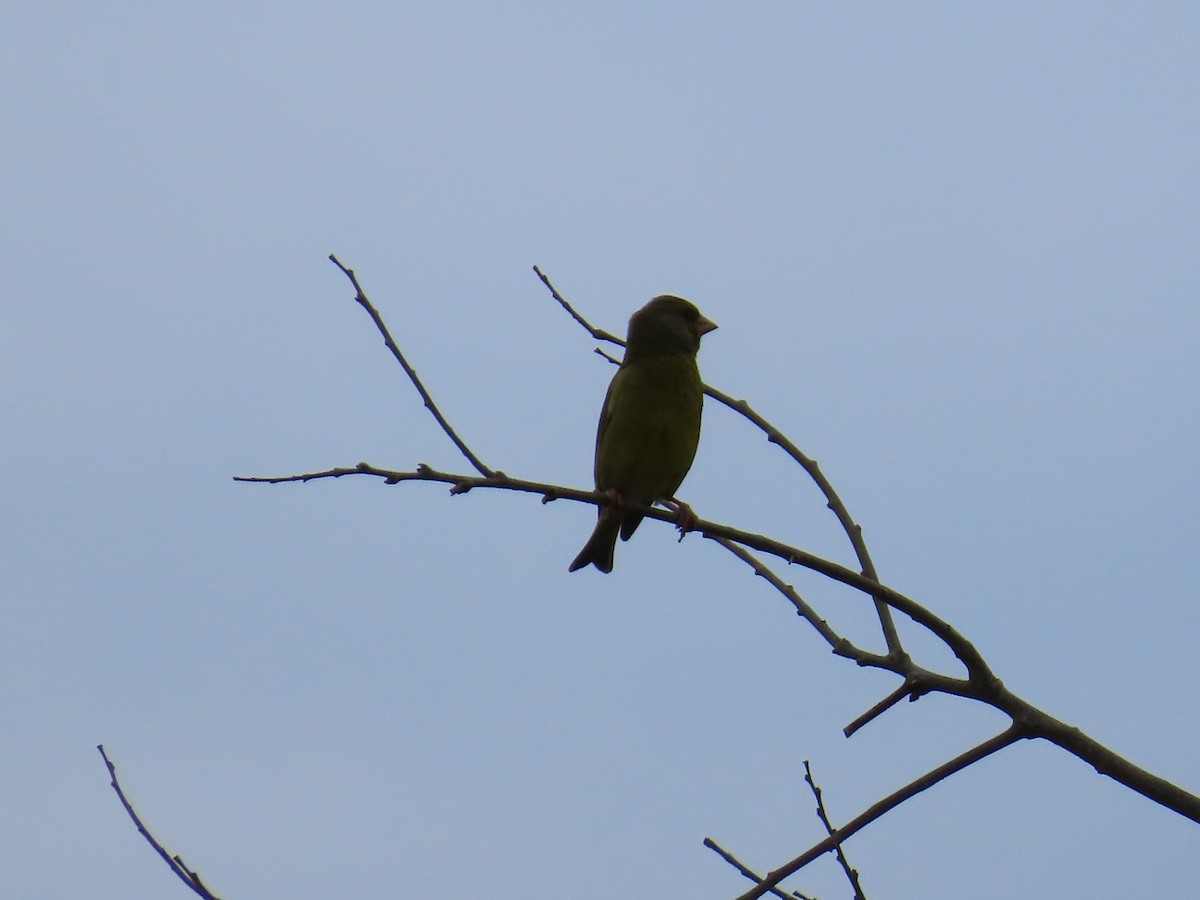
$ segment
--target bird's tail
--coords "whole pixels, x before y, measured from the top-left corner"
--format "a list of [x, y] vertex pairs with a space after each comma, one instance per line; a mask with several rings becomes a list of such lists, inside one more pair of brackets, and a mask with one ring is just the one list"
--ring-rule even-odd
[[568, 571], [573, 572], [592, 564], [602, 573], [609, 573], [613, 570], [615, 546], [621, 527], [623, 517], [619, 509], [609, 507], [601, 511], [595, 528], [588, 541], [570, 566]]

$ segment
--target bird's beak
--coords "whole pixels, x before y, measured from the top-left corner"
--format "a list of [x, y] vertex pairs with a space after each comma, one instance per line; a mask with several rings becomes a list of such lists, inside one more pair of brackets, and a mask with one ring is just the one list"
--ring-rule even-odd
[[700, 335], [702, 336], [716, 329], [718, 326], [710, 320], [701, 315], [698, 324], [698, 330]]

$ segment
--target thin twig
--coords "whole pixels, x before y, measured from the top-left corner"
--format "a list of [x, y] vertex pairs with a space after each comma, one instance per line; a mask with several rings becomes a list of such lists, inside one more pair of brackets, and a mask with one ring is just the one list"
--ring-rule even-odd
[[[859, 561], [861, 573], [866, 577], [878, 583], [879, 579], [862, 534], [862, 527], [854, 521], [844, 503], [824, 474], [816, 461], [805, 454], [775, 426], [759, 414], [744, 400], [736, 400], [721, 391], [706, 385], [705, 393], [745, 418], [764, 432], [769, 442], [780, 447], [802, 467], [826, 498], [827, 506], [834, 514], [847, 536]], [[903, 650], [899, 635], [886, 604], [876, 599], [876, 609], [889, 653], [902, 654]]]
[[778, 575], [742, 546], [732, 541], [721, 538], [714, 538], [716, 542], [750, 566], [756, 575], [767, 581], [790, 601], [798, 614], [807, 621], [836, 653], [846, 656], [861, 652], [845, 638], [838, 634], [796, 591], [794, 587], [784, 582]]
[[[714, 852], [746, 878], [758, 884], [762, 882], [763, 878], [741, 862], [734, 856], [710, 838], [706, 837], [703, 841], [703, 845]], [[779, 888], [772, 886], [769, 891], [772, 895], [790, 900], [816, 900], [796, 891], [787, 893]]]
[[349, 279], [356, 292], [355, 301], [366, 310], [383, 337], [385, 344], [406, 373], [421, 397], [425, 406], [432, 414], [442, 429], [475, 469], [485, 476], [492, 476], [496, 472], [486, 466], [463, 441], [442, 414], [423, 384], [414, 368], [410, 365], [396, 343], [382, 317], [365, 294], [353, 270], [344, 265], [333, 253], [328, 257]]
[[[816, 785], [812, 775], [811, 766], [809, 760], [804, 760], [805, 780], [814, 796], [817, 807], [817, 814], [824, 825], [828, 834], [832, 835], [835, 831], [824, 807], [821, 788]], [[839, 842], [835, 849], [836, 856], [848, 880], [854, 891], [854, 900], [866, 900], [866, 896], [862, 889], [857, 871], [851, 867], [845, 854], [842, 846]]]
[[618, 366], [621, 364], [622, 361], [609, 354], [600, 348], [594, 348], [595, 353], [612, 364]]
[[1008, 729], [925, 774], [872, 805], [861, 814], [797, 857], [770, 873], [753, 888], [739, 896], [736, 900], [754, 900], [761, 897], [782, 880], [794, 874], [809, 863], [840, 844], [869, 824], [904, 802], [954, 774], [1021, 739], [1029, 736], [1014, 724]]
[[847, 738], [857, 730], [905, 697], [914, 698], [934, 691], [987, 701], [980, 694], [970, 679], [958, 679], [932, 672], [918, 665], [907, 655], [878, 654], [863, 650], [833, 630], [793, 589], [756, 557], [739, 544], [724, 538], [706, 535], [724, 547], [752, 568], [754, 572], [774, 587], [795, 607], [797, 614], [806, 619], [830, 645], [835, 655], [855, 661], [860, 666], [884, 669], [902, 677], [903, 684], [842, 730]]
[[170, 854], [145, 826], [129, 801], [119, 783], [116, 773], [115, 766], [107, 756], [104, 746], [100, 743], [97, 747], [109, 771], [112, 786], [124, 808], [141, 834], [181, 880], [198, 895], [206, 900], [219, 900], [203, 883], [197, 873], [189, 869], [183, 862], [180, 856]]
[[537, 265], [533, 265], [533, 270], [549, 291], [554, 299], [561, 305], [563, 309], [595, 339], [607, 341], [622, 346], [626, 345], [624, 340], [608, 332], [593, 326], [559, 293], [550, 280], [540, 269]]

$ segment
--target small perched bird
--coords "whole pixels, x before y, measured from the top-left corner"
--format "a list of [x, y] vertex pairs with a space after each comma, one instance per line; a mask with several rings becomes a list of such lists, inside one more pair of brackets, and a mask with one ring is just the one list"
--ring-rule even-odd
[[586, 545], [568, 568], [572, 572], [591, 564], [604, 573], [612, 572], [616, 539], [628, 540], [644, 516], [627, 508], [629, 504], [648, 506], [663, 500], [680, 512], [681, 527], [694, 516], [689, 508], [673, 498], [694, 460], [700, 434], [703, 390], [696, 359], [702, 336], [718, 327], [689, 302], [676, 296], [665, 295], [656, 297], [632, 315], [629, 324], [624, 359], [608, 388], [598, 425], [594, 470], [596, 490], [607, 493], [610, 504], [599, 508], [597, 525]]

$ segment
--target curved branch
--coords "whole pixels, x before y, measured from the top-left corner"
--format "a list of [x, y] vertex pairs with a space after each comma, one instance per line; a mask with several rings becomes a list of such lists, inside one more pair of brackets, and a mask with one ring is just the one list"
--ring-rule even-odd
[[[775, 426], [755, 411], [746, 400], [737, 400], [706, 384], [705, 389], [706, 394], [745, 418], [765, 433], [769, 442], [777, 445], [803, 468], [825, 497], [827, 506], [835, 515], [850, 541], [860, 565], [862, 574], [873, 581], [880, 582], [863, 537], [861, 526], [853, 519], [841, 498], [821, 470], [817, 462], [805, 454]], [[898, 654], [904, 653], [901, 642], [887, 605], [877, 600], [876, 607], [889, 653]]]
[[[939, 637], [966, 667], [973, 690], [959, 692], [973, 696], [981, 689], [997, 680], [976, 648], [949, 624], [924, 607], [899, 592], [832, 561], [768, 537], [706, 520], [698, 520], [692, 530], [710, 539], [725, 539], [802, 566], [869, 595], [906, 615]], [[422, 463], [415, 471], [397, 471], [381, 469], [363, 461], [357, 466], [288, 476], [237, 476], [236, 481], [267, 483], [304, 482], [317, 479], [362, 474], [382, 478], [389, 484], [411, 481], [439, 482], [452, 485], [452, 494], [465, 493], [476, 488], [489, 488], [539, 494], [545, 503], [557, 499], [567, 499], [602, 506], [608, 501], [604, 494], [547, 483], [512, 478], [498, 472], [484, 477], [437, 471]], [[677, 524], [677, 513], [652, 507], [638, 507], [645, 518]], [[872, 656], [872, 661], [863, 664], [890, 668], [886, 657]]]
[[[859, 665], [886, 669], [912, 681], [909, 693], [939, 692], [983, 702], [1007, 714], [1025, 737], [1038, 737], [1056, 744], [1131, 789], [1200, 824], [1200, 798], [1129, 762], [1077, 729], [1063, 723], [1008, 690], [992, 672], [974, 645], [944, 620], [905, 595], [841, 565], [767, 537], [700, 519], [693, 528], [707, 538], [733, 542], [808, 568], [881, 601], [905, 615], [941, 639], [964, 665], [969, 676], [964, 680], [930, 672], [904, 658], [850, 652], [848, 643], [835, 647], [835, 652], [855, 660]], [[381, 478], [388, 484], [416, 481], [450, 484], [452, 496], [476, 489], [500, 489], [540, 495], [543, 503], [563, 499], [600, 506], [608, 502], [604, 494], [540, 482], [511, 478], [499, 472], [487, 477], [441, 472], [422, 464], [414, 471], [387, 471], [364, 462], [352, 467], [286, 476], [236, 477], [236, 481], [264, 483], [304, 482], [359, 474]], [[677, 525], [677, 514], [657, 508], [638, 508], [645, 518]]]
[[205, 900], [220, 900], [204, 884], [198, 874], [187, 867], [179, 855], [171, 855], [145, 826], [127, 798], [117, 778], [115, 766], [107, 755], [104, 747], [101, 743], [97, 748], [105, 763], [109, 773], [112, 786], [124, 808], [138, 830], [155, 851], [159, 854], [172, 870], [188, 887]]

